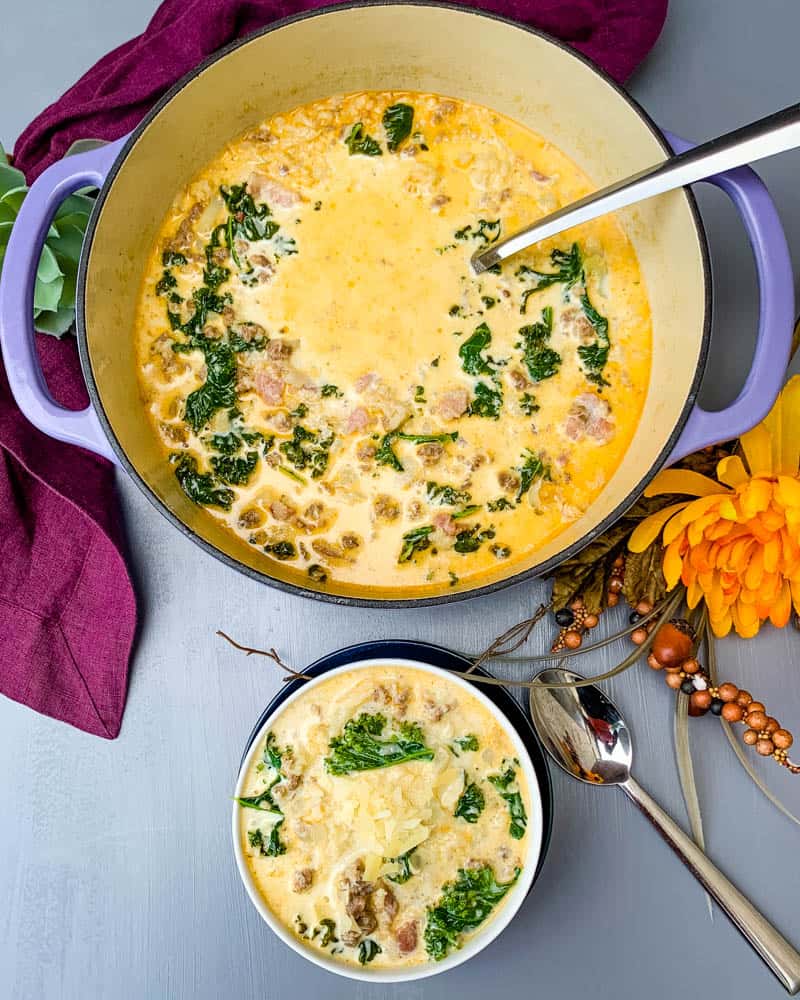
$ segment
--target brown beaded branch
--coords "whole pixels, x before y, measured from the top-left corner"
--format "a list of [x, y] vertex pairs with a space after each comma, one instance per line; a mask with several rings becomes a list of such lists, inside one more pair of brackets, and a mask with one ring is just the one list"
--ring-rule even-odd
[[[742, 723], [746, 728], [743, 737], [744, 744], [754, 747], [761, 756], [770, 757], [794, 774], [800, 773], [800, 765], [789, 758], [788, 752], [794, 741], [791, 731], [781, 727], [777, 719], [766, 714], [764, 703], [754, 700], [750, 693], [729, 682], [713, 685], [709, 675], [697, 659], [698, 635], [685, 618], [672, 618], [659, 626], [647, 657], [648, 665], [655, 670], [663, 670], [667, 686], [689, 697], [689, 714], [696, 717], [711, 713], [730, 723]], [[567, 608], [556, 609], [554, 615], [559, 631], [552, 646], [553, 654], [565, 650], [577, 650], [582, 644], [584, 634], [598, 624], [598, 616], [587, 613], [582, 598], [576, 597]], [[630, 633], [630, 640], [639, 647], [646, 641], [657, 624], [651, 616], [654, 607], [649, 600], [641, 600], [629, 616], [632, 625], [642, 619], [642, 624]], [[606, 601], [609, 606], [614, 606], [624, 585], [624, 556], [618, 556], [614, 563], [609, 577]]]

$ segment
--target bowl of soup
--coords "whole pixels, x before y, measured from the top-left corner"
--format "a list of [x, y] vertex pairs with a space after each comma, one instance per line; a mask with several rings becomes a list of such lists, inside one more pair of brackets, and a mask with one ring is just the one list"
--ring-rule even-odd
[[525, 745], [506, 715], [474, 685], [444, 669], [414, 660], [383, 658], [343, 664], [304, 683], [264, 720], [243, 761], [235, 791], [232, 819], [233, 846], [238, 868], [250, 899], [271, 929], [300, 955], [335, 973], [372, 981], [401, 981], [429, 976], [462, 963], [490, 943], [512, 919], [535, 878], [543, 840], [543, 807], [537, 776]]
[[[11, 236], [0, 294], [0, 333], [12, 389], [23, 411], [43, 430], [118, 461], [171, 523], [211, 554], [261, 582], [323, 600], [359, 605], [410, 606], [462, 599], [548, 572], [623, 514], [664, 462], [753, 425], [772, 402], [790, 341], [793, 312], [791, 271], [779, 220], [756, 175], [738, 173], [719, 181], [742, 208], [758, 258], [763, 300], [762, 329], [750, 378], [740, 397], [722, 414], [708, 414], [695, 405], [708, 347], [711, 288], [705, 237], [690, 190], [675, 191], [569, 231], [477, 276], [469, 264], [474, 252], [586, 193], [666, 158], [671, 146], [644, 112], [601, 71], [548, 36], [492, 15], [436, 3], [362, 3], [324, 9], [280, 22], [215, 54], [173, 88], [127, 138], [55, 165], [36, 182]], [[81, 413], [64, 413], [41, 391], [26, 311], [42, 225], [66, 190], [91, 183], [101, 188], [85, 241], [77, 284], [79, 347], [92, 405]]]

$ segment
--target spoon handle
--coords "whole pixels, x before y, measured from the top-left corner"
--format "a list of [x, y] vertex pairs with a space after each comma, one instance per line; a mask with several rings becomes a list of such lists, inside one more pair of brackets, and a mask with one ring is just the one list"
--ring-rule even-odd
[[706, 855], [684, 831], [652, 798], [632, 777], [619, 786], [657, 829], [678, 856], [720, 906], [789, 993], [794, 996], [800, 989], [800, 954], [728, 879], [716, 867]]
[[800, 146], [800, 104], [796, 104], [750, 124], [706, 142], [593, 193], [546, 216], [530, 226], [474, 254], [472, 258], [472, 269], [479, 274], [516, 253], [572, 227], [654, 196], [695, 182], [721, 172]]

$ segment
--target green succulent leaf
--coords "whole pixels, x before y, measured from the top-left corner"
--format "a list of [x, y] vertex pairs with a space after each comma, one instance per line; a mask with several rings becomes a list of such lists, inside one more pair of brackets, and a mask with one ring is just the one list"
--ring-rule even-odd
[[16, 214], [18, 213], [22, 203], [26, 197], [28, 189], [24, 185], [9, 189], [0, 195], [0, 204], [10, 208]]
[[53, 283], [58, 277], [63, 277], [63, 273], [60, 268], [54, 252], [46, 243], [42, 251], [37, 271], [37, 279], [43, 283]]
[[[49, 228], [38, 266], [34, 290], [34, 321], [37, 330], [58, 337], [69, 331], [73, 325], [78, 263], [88, 220], [94, 205], [93, 189], [85, 188], [70, 195], [60, 205]], [[23, 173], [9, 164], [7, 155], [0, 144], [0, 271], [2, 266], [10, 235], [28, 190]]]
[[51, 281], [44, 281], [37, 276], [34, 288], [34, 317], [37, 318], [41, 312], [55, 312], [58, 307], [65, 279], [60, 274]]
[[59, 308], [54, 312], [42, 312], [35, 319], [36, 330], [59, 338], [69, 331], [73, 324], [75, 317], [74, 304]]

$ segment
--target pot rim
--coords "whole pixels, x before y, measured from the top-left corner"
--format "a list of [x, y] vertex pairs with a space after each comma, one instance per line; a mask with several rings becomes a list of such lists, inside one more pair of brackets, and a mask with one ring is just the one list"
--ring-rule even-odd
[[531, 580], [547, 577], [563, 562], [573, 557], [620, 518], [636, 501], [674, 448], [696, 402], [708, 359], [712, 312], [712, 290], [710, 260], [707, 238], [693, 192], [687, 188], [683, 189], [698, 241], [703, 271], [704, 299], [703, 328], [697, 366], [678, 420], [660, 453], [635, 486], [607, 516], [582, 537], [549, 559], [505, 578], [471, 589], [423, 597], [379, 599], [329, 593], [279, 579], [248, 565], [216, 547], [183, 522], [158, 496], [128, 458], [105, 413], [89, 355], [85, 323], [85, 291], [89, 257], [96, 227], [106, 198], [129, 152], [152, 120], [199, 74], [232, 52], [256, 39], [294, 23], [332, 13], [369, 7], [415, 7], [436, 8], [495, 20], [535, 36], [565, 52], [591, 70], [623, 99], [668, 155], [672, 150], [662, 131], [644, 108], [603, 69], [561, 40], [541, 30], [499, 14], [443, 0], [349, 0], [340, 3], [302, 12], [277, 20], [245, 37], [233, 41], [208, 56], [179, 80], [160, 98], [132, 131], [117, 156], [98, 195], [85, 235], [78, 268], [76, 294], [76, 327], [79, 357], [90, 401], [102, 428], [122, 467], [153, 506], [175, 527], [209, 554], [248, 577], [287, 593], [341, 606], [393, 609], [417, 608], [463, 601], [485, 596]]

